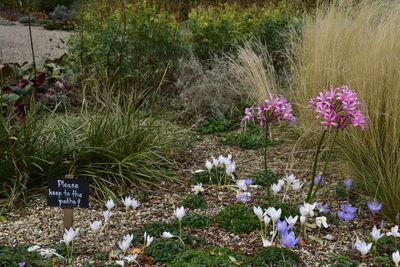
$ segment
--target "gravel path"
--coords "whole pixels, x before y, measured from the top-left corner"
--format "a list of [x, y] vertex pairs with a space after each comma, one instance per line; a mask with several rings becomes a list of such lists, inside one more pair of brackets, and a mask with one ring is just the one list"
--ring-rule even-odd
[[[11, 26], [0, 25], [0, 63], [33, 61], [31, 52], [28, 26], [19, 24]], [[60, 31], [49, 31], [40, 26], [32, 26], [32, 34], [35, 53], [35, 59], [39, 62], [43, 59], [59, 57], [65, 53], [66, 49], [66, 42], [71, 33]]]

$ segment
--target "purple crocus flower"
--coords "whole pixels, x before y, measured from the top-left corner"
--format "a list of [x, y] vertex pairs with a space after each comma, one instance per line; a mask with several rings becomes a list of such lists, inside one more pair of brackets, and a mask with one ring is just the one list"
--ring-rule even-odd
[[294, 232], [287, 233], [289, 232], [286, 231], [281, 233], [281, 237], [280, 241], [283, 245], [287, 247], [291, 247], [295, 245], [296, 245], [299, 240], [299, 236], [297, 239], [295, 236]]
[[380, 223], [380, 227], [383, 228], [384, 227], [384, 223], [385, 223], [383, 219], [382, 219]]
[[352, 185], [352, 180], [350, 179], [344, 179], [343, 183], [346, 188], [349, 189]]
[[236, 197], [236, 199], [240, 202], [246, 203], [250, 201], [250, 194], [246, 192], [241, 192], [243, 193], [239, 193]]
[[368, 208], [370, 209], [373, 214], [377, 213], [382, 207], [383, 203], [384, 202], [378, 203], [375, 199], [373, 202], [369, 201], [367, 203]]
[[326, 204], [320, 203], [318, 203], [316, 207], [317, 208], [319, 212], [324, 213], [328, 213], [330, 210], [327, 203]]
[[339, 204], [338, 216], [341, 220], [342, 219], [346, 221], [349, 221], [355, 218], [355, 213], [357, 210], [358, 209], [354, 207], [350, 204], [341, 204], [340, 206]]
[[[314, 184], [316, 184], [320, 183], [320, 180], [322, 184], [323, 183], [325, 182], [325, 178], [322, 177], [320, 176], [322, 175], [318, 175], [316, 176], [315, 176], [314, 180]], [[321, 179], [321, 177], [322, 178], [322, 182]]]
[[245, 178], [244, 181], [246, 186], [248, 186], [252, 185], [253, 182], [251, 178]]
[[24, 267], [26, 264], [26, 262], [19, 262], [19, 267]]
[[289, 226], [285, 220], [281, 221], [278, 218], [277, 225], [277, 230], [279, 233], [288, 232], [293, 225], [291, 223]]

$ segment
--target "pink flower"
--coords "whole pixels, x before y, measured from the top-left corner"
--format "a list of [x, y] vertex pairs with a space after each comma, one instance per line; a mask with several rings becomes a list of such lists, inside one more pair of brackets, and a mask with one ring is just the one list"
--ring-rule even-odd
[[366, 119], [360, 109], [361, 104], [358, 100], [357, 94], [346, 85], [339, 88], [334, 88], [332, 85], [330, 88], [319, 93], [319, 95], [311, 99], [308, 108], [315, 107], [316, 117], [326, 130], [331, 126], [338, 128], [345, 129], [349, 124], [361, 127], [361, 129], [365, 129], [366, 125]]
[[295, 123], [296, 119], [292, 114], [292, 107], [282, 95], [277, 96], [279, 97], [274, 97], [270, 94], [268, 98], [261, 102], [258, 107], [256, 107], [257, 113], [256, 117], [253, 113], [252, 108], [246, 108], [245, 111], [246, 116], [242, 119], [242, 123], [247, 121], [251, 119], [256, 119], [261, 126], [265, 125], [266, 123], [270, 123], [276, 121], [287, 120], [291, 122], [291, 123]]

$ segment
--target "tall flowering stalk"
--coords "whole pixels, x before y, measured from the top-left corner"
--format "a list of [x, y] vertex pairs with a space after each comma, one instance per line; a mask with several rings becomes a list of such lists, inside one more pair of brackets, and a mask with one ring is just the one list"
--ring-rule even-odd
[[[320, 176], [324, 177], [333, 149], [339, 129], [346, 129], [349, 125], [361, 127], [362, 131], [366, 126], [366, 119], [360, 109], [361, 104], [358, 100], [357, 94], [346, 85], [339, 88], [331, 87], [319, 93], [319, 95], [311, 99], [308, 108], [315, 107], [316, 118], [323, 126], [323, 132], [319, 141], [314, 159], [312, 171], [311, 184], [307, 197], [306, 202], [313, 201], [320, 186], [322, 179], [315, 185], [314, 180], [316, 174], [319, 157], [324, 140], [328, 132], [332, 129], [334, 132], [328, 149], [328, 153]], [[314, 191], [314, 185], [316, 186]]]
[[[265, 128], [264, 134], [265, 140], [264, 155], [264, 159], [265, 177], [268, 177], [268, 166], [267, 162], [268, 154], [268, 139], [270, 127], [269, 123], [285, 120], [295, 123], [296, 119], [292, 114], [292, 108], [291, 104], [287, 102], [286, 98], [281, 95], [274, 97], [270, 94], [268, 98], [261, 102], [258, 107], [256, 107], [254, 111], [253, 108], [245, 108], [245, 116], [242, 120], [241, 124], [246, 126], [246, 122], [250, 120], [254, 120], [261, 127]], [[268, 190], [268, 196], [270, 196], [270, 192]]]

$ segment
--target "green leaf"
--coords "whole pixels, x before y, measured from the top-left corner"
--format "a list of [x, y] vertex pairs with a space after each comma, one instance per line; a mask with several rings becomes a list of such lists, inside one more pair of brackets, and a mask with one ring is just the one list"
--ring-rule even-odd
[[0, 99], [2, 103], [6, 103], [13, 102], [17, 101], [20, 97], [19, 95], [12, 93], [8, 94], [4, 94], [0, 96]]

